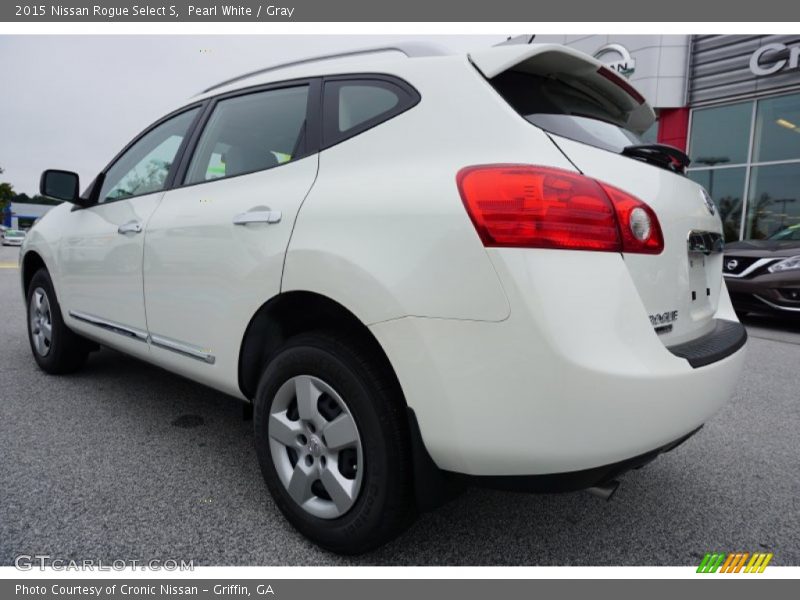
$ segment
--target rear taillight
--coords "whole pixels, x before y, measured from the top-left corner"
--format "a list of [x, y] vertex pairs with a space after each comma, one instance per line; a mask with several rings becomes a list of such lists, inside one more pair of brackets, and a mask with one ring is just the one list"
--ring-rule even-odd
[[521, 165], [501, 165], [474, 166], [465, 168], [457, 174], [457, 183], [463, 202], [480, 238], [486, 247], [509, 247], [550, 248], [659, 254], [663, 249], [663, 239], [656, 215], [648, 205], [628, 193], [585, 176], [555, 168]]
[[629, 253], [660, 254], [664, 247], [661, 229], [657, 217], [651, 207], [636, 197], [606, 183], [598, 182], [614, 205], [622, 240], [622, 251]]

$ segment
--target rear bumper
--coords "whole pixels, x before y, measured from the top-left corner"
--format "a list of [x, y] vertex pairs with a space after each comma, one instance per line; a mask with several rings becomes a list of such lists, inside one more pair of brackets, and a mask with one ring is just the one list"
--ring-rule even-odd
[[683, 358], [694, 368], [702, 367], [719, 361], [733, 354], [745, 345], [747, 338], [746, 329], [741, 323], [722, 319], [717, 319], [713, 330], [707, 334], [689, 342], [669, 347], [670, 352], [676, 356]]
[[[656, 335], [619, 255], [604, 253], [562, 253], [557, 259], [541, 251], [532, 262], [531, 255], [508, 253], [494, 263], [508, 294], [512, 313], [504, 322], [487, 322], [409, 317], [375, 324], [371, 328], [393, 364], [409, 404], [417, 418], [424, 445], [439, 469], [475, 476], [542, 475], [583, 471], [623, 462], [669, 444], [701, 426], [730, 399], [745, 357], [741, 344], [721, 360], [695, 368], [685, 359], [670, 352]], [[735, 315], [723, 288], [716, 318], [736, 322]], [[603, 274], [601, 286], [594, 277], [574, 277], [576, 273]]]
[[640, 468], [650, 463], [662, 454], [671, 451], [682, 444], [700, 430], [702, 426], [669, 443], [637, 456], [614, 463], [572, 472], [525, 476], [473, 476], [465, 478], [464, 482], [473, 485], [509, 491], [536, 493], [556, 493], [571, 492], [605, 484], [614, 480], [629, 471]]

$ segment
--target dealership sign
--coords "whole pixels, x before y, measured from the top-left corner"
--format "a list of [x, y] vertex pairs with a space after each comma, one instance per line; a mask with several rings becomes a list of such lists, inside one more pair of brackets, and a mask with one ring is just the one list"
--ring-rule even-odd
[[771, 75], [783, 70], [798, 69], [798, 65], [800, 61], [800, 46], [789, 47], [781, 43], [770, 43], [759, 48], [750, 56], [749, 67], [751, 72], [757, 76], [764, 76]]
[[632, 74], [635, 70], [635, 59], [632, 58], [628, 50], [623, 45], [612, 43], [603, 46], [595, 52], [594, 57], [602, 62], [609, 68], [626, 77]]

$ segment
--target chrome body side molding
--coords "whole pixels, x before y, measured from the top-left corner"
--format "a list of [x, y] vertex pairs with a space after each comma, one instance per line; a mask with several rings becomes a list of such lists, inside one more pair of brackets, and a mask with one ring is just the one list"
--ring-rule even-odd
[[211, 364], [215, 364], [215, 358], [208, 350], [189, 344], [161, 336], [157, 335], [150, 335], [150, 343], [154, 346], [168, 350]]
[[76, 319], [115, 333], [139, 340], [143, 342], [147, 342], [149, 337], [146, 331], [131, 327], [106, 319], [78, 311], [70, 310], [69, 315]]
[[144, 331], [103, 318], [78, 311], [70, 310], [69, 315], [76, 319], [109, 331], [131, 338], [202, 361], [209, 364], [215, 364], [215, 357], [206, 349], [159, 335], [151, 335]]

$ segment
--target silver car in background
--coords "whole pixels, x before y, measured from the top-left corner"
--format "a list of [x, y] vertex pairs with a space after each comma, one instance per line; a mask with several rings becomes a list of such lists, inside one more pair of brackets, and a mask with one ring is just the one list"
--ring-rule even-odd
[[25, 239], [26, 234], [23, 230], [10, 229], [4, 229], [0, 235], [2, 239], [2, 246], [21, 246], [24, 239]]

